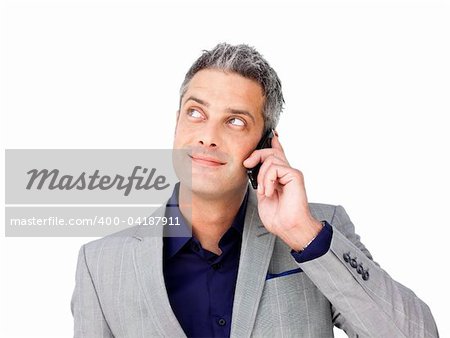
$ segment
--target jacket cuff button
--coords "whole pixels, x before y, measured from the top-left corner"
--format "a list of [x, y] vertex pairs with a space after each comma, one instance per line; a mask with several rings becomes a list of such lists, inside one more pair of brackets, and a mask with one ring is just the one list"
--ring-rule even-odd
[[344, 261], [348, 263], [350, 261], [350, 257], [349, 253], [344, 253], [343, 256]]
[[369, 279], [369, 273], [367, 270], [363, 272], [362, 277], [363, 280], [366, 281]]
[[359, 264], [356, 269], [357, 273], [359, 274], [363, 274], [365, 272], [363, 267], [362, 264]]

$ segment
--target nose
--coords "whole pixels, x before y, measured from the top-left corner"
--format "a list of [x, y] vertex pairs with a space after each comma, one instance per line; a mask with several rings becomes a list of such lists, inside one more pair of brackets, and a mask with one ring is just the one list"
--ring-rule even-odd
[[198, 138], [198, 144], [204, 146], [208, 147], [215, 148], [218, 146], [218, 142], [219, 138], [218, 128], [212, 125], [208, 125], [210, 126], [205, 127], [202, 131]]
[[211, 147], [217, 147], [217, 145], [215, 143], [211, 142], [211, 143], [207, 141], [199, 140], [199, 144]]

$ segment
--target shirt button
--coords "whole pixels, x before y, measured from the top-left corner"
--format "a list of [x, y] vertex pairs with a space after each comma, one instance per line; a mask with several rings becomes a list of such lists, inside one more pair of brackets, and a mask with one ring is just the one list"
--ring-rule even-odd
[[215, 271], [216, 270], [220, 269], [222, 265], [220, 264], [222, 263], [214, 263], [213, 265], [212, 263], [212, 267]]
[[226, 324], [226, 320], [222, 318], [221, 317], [218, 321], [218, 323], [220, 326], [224, 326]]

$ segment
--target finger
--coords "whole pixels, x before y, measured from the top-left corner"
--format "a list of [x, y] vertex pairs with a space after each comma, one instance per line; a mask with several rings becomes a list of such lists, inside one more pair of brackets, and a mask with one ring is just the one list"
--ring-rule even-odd
[[271, 197], [277, 186], [279, 184], [283, 181], [283, 182], [287, 182], [291, 181], [284, 178], [289, 175], [293, 169], [284, 165], [272, 164], [268, 169], [262, 182], [264, 189], [264, 195], [267, 197]]
[[263, 153], [268, 149], [263, 149], [259, 150], [254, 150], [250, 155], [243, 163], [244, 167], [248, 168], [252, 168], [256, 166], [258, 163], [263, 162]]
[[277, 157], [273, 155], [272, 155], [268, 157], [267, 157], [260, 167], [259, 173], [257, 179], [258, 183], [258, 187], [260, 186], [262, 187], [258, 189], [259, 194], [264, 194], [264, 178], [268, 169], [269, 169], [271, 165], [275, 164], [280, 165], [289, 165], [284, 160]]
[[280, 185], [284, 186], [288, 184], [293, 181], [297, 181], [298, 182], [303, 186], [304, 186], [304, 182], [303, 175], [299, 170], [289, 167], [290, 170], [286, 171], [283, 175], [278, 178], [278, 181]]
[[243, 162], [244, 167], [248, 168], [252, 168], [261, 162], [264, 162], [266, 158], [272, 155], [277, 157], [287, 162], [287, 160], [284, 154], [280, 149], [268, 148], [263, 148], [265, 149], [261, 149], [253, 151], [251, 155]]

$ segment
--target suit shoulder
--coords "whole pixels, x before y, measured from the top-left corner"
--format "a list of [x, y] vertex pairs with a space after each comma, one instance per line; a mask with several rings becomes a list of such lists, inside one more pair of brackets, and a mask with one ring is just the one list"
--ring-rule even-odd
[[[121, 247], [126, 244], [132, 242], [131, 239], [135, 239], [140, 240], [139, 236], [140, 237], [145, 235], [156, 236], [159, 232], [158, 227], [151, 228], [143, 224], [141, 225], [135, 225], [117, 232], [113, 233], [102, 238], [97, 239], [87, 243], [84, 247], [85, 252], [94, 252], [106, 248], [115, 249], [113, 248]], [[165, 205], [163, 205], [151, 213], [149, 217], [160, 217], [164, 215], [165, 209]]]

